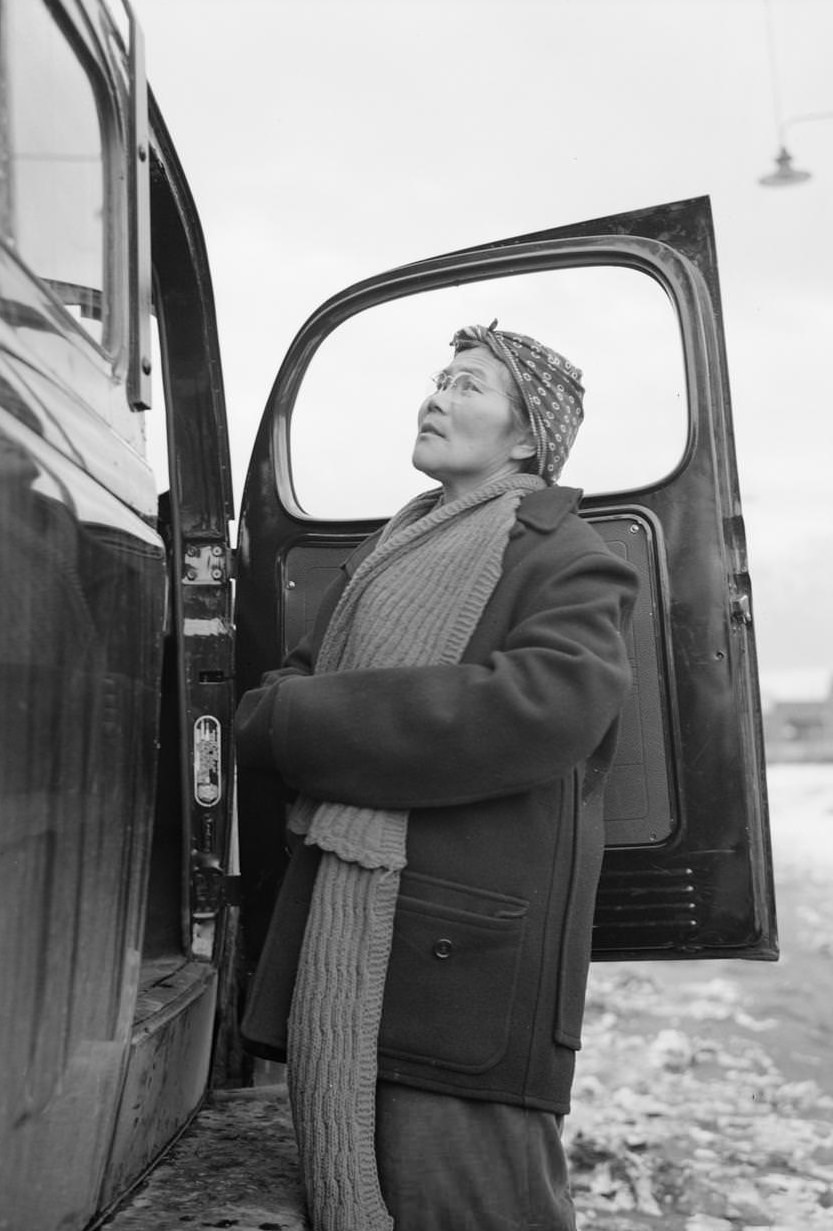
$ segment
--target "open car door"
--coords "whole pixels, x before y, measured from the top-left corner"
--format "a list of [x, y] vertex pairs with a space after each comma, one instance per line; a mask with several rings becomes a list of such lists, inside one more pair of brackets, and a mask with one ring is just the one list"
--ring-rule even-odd
[[[449, 341], [457, 327], [499, 319], [500, 327], [527, 333], [560, 350], [584, 370], [586, 418], [563, 478], [584, 491], [581, 513], [641, 574], [641, 591], [629, 641], [635, 683], [626, 706], [618, 753], [605, 790], [606, 851], [595, 916], [595, 958], [777, 957], [777, 944], [752, 606], [734, 451], [713, 229], [707, 197], [519, 237], [402, 267], [349, 288], [326, 303], [300, 330], [278, 375], [258, 434], [243, 500], [238, 554], [237, 679], [241, 694], [274, 667], [311, 624], [324, 589], [354, 545], [430, 482], [409, 467], [416, 417], [431, 372], [446, 364]], [[285, 863], [281, 806], [269, 776], [246, 772], [240, 779], [240, 840], [245, 932], [250, 962], [256, 960]]]

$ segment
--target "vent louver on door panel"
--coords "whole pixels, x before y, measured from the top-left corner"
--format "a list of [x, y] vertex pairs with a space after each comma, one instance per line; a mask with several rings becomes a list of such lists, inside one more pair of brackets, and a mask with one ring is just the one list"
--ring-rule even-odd
[[693, 938], [699, 929], [697, 888], [695, 870], [689, 866], [678, 869], [644, 869], [632, 872], [619, 872], [614, 876], [603, 873], [597, 897], [593, 939], [594, 951], [598, 957], [607, 949], [621, 949], [631, 944], [640, 948], [685, 943]]

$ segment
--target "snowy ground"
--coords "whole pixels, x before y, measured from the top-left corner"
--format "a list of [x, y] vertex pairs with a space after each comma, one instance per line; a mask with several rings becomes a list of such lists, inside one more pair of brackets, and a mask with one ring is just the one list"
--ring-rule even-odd
[[[584, 1042], [566, 1135], [580, 1231], [815, 1231], [833, 1224], [833, 766], [778, 765], [769, 770], [769, 790], [782, 956], [779, 963], [718, 962], [598, 964], [591, 973]], [[108, 1231], [163, 1231], [225, 1227], [241, 1231], [302, 1231], [292, 1135], [282, 1090], [219, 1092], [148, 1182], [108, 1227]]]
[[699, 963], [632, 963], [593, 966], [590, 982], [585, 1034], [567, 1135], [580, 1231], [735, 1231], [757, 1227], [791, 1231], [833, 1228], [833, 824], [833, 766], [776, 765], [769, 770], [769, 791], [782, 957], [778, 964], [723, 961]]

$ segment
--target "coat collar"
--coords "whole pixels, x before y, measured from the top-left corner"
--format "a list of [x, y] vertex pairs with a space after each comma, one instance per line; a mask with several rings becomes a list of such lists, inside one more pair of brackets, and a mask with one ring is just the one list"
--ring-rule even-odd
[[559, 486], [555, 485], [533, 492], [521, 501], [517, 511], [517, 521], [530, 528], [543, 533], [551, 533], [567, 515], [576, 511], [583, 493], [580, 489]]

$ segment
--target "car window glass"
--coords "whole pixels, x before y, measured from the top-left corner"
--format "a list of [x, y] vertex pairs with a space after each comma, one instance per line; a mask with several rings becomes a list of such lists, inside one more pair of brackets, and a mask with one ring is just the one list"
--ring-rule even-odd
[[430, 377], [452, 357], [449, 341], [460, 326], [498, 320], [498, 328], [525, 333], [556, 349], [582, 369], [585, 388], [585, 419], [561, 479], [592, 494], [629, 491], [658, 482], [674, 470], [683, 456], [688, 434], [688, 409], [681, 335], [676, 311], [661, 284], [639, 271], [621, 266], [592, 266], [544, 271], [435, 290], [377, 305], [352, 317], [327, 336], [314, 355], [299, 390], [290, 424], [290, 463], [295, 496], [304, 513], [319, 520], [386, 517], [412, 495], [433, 483], [410, 465], [418, 408], [431, 387]]
[[104, 343], [107, 330], [105, 286], [105, 148], [93, 81], [67, 37], [41, 0], [8, 0], [3, 9], [4, 141], [3, 230], [24, 262], [42, 279], [96, 342]]

